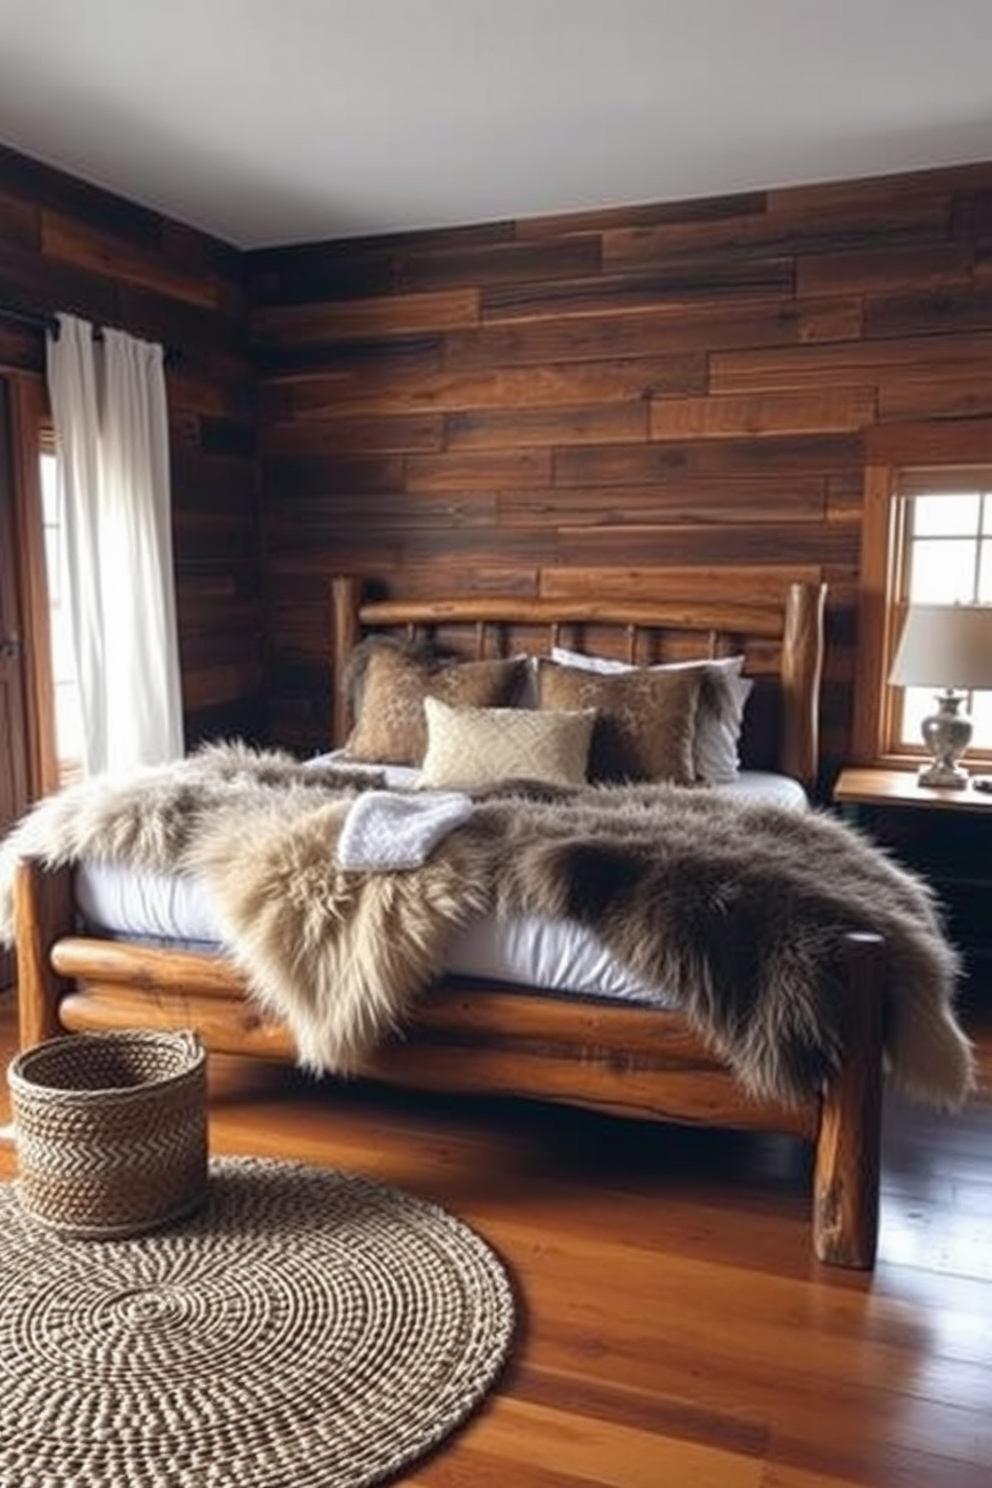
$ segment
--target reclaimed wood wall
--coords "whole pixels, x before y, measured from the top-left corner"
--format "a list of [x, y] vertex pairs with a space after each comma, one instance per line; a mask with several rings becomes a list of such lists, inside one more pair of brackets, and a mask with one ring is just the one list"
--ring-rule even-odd
[[272, 726], [277, 736], [303, 747], [320, 747], [327, 728], [326, 579], [332, 569], [372, 575], [390, 592], [431, 594], [488, 589], [539, 595], [660, 593], [749, 597], [805, 577], [830, 584], [824, 744], [829, 768], [848, 750], [855, 654], [862, 495], [866, 458], [900, 458], [935, 421], [966, 420], [972, 430], [992, 431], [992, 170], [991, 166], [261, 252], [249, 255], [258, 368]]
[[[828, 769], [848, 754], [854, 680], [863, 493], [867, 462], [947, 458], [949, 428], [971, 461], [992, 456], [992, 164], [870, 180], [246, 253], [0, 147], [0, 302], [34, 312], [71, 311], [178, 347], [169, 371], [180, 631], [188, 737], [240, 732], [306, 751], [327, 743], [331, 678], [327, 658], [328, 576], [337, 570], [375, 577], [381, 592], [737, 596], [778, 592], [794, 577], [830, 583], [824, 741]], [[41, 371], [42, 337], [0, 320], [0, 366]]]
[[[178, 610], [187, 740], [236, 732], [258, 737], [263, 726], [263, 652], [253, 374], [248, 346], [244, 258], [239, 252], [194, 230], [0, 147], [0, 304], [30, 313], [67, 311], [174, 347], [167, 369], [170, 420]], [[44, 362], [43, 335], [0, 317], [0, 367], [40, 373]]]

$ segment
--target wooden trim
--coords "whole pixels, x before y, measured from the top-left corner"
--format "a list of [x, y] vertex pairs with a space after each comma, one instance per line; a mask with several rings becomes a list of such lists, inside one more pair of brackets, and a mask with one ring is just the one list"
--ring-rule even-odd
[[891, 583], [893, 499], [893, 471], [890, 465], [873, 465], [866, 468], [862, 529], [862, 551], [857, 654], [852, 735], [852, 755], [855, 762], [869, 764], [878, 761], [883, 750], [884, 728], [882, 710], [888, 689], [885, 676], [886, 659], [891, 653], [892, 618], [888, 599]]
[[43, 427], [48, 417], [48, 398], [43, 378], [31, 373], [19, 373], [5, 376], [9, 392], [17, 547], [16, 557], [22, 614], [22, 632], [26, 645], [26, 706], [31, 794], [37, 797], [59, 788], [53, 689], [50, 614], [42, 507], [40, 460]]

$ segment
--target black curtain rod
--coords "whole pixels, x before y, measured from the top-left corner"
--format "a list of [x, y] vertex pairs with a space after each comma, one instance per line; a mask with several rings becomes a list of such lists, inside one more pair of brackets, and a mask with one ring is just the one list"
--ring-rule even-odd
[[[26, 311], [18, 308], [0, 303], [0, 318], [21, 325], [47, 333], [50, 332], [56, 340], [59, 334], [59, 322], [56, 316], [37, 312]], [[179, 348], [172, 346], [164, 346], [163, 351], [166, 364], [177, 361], [181, 354]], [[104, 338], [104, 327], [95, 324], [92, 328], [93, 339], [98, 342], [102, 342]]]

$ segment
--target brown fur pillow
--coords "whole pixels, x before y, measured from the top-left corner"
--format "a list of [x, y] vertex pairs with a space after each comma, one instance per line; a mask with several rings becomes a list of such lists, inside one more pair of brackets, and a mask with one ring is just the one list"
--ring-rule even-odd
[[684, 785], [694, 783], [693, 747], [703, 679], [702, 672], [694, 669], [666, 671], [637, 670], [620, 674], [600, 674], [541, 660], [538, 672], [539, 705], [542, 709], [597, 710], [590, 753], [589, 780], [662, 780]]
[[344, 749], [349, 758], [361, 761], [420, 766], [427, 748], [427, 728], [423, 700], [428, 695], [453, 705], [477, 707], [512, 707], [524, 681], [526, 662], [522, 660], [457, 661], [438, 657], [423, 648], [400, 644], [386, 637], [374, 637], [355, 648], [345, 681], [354, 699], [356, 723]]

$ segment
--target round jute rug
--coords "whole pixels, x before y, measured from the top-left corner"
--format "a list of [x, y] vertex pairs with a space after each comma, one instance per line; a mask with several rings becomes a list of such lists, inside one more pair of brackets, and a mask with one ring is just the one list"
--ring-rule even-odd
[[23, 1213], [12, 1184], [0, 1184], [0, 1484], [31, 1488], [270, 1488], [361, 1488], [391, 1475], [432, 1447], [464, 1419], [494, 1382], [510, 1346], [514, 1317], [511, 1289], [500, 1261], [471, 1228], [444, 1211], [400, 1190], [340, 1172], [260, 1159], [214, 1160], [207, 1205], [193, 1219], [138, 1240], [63, 1240]]

